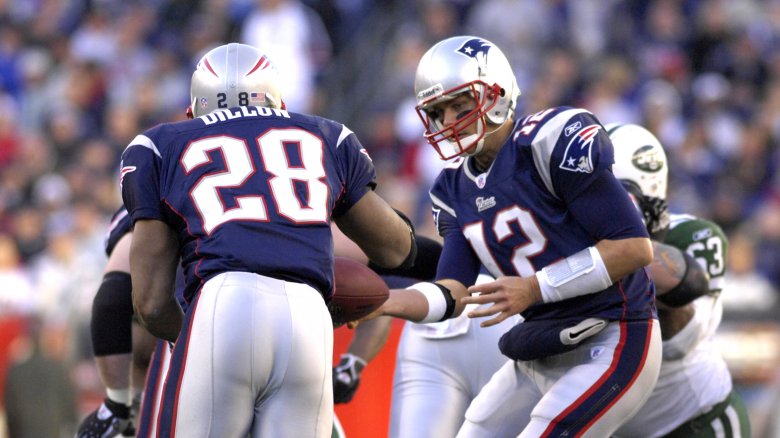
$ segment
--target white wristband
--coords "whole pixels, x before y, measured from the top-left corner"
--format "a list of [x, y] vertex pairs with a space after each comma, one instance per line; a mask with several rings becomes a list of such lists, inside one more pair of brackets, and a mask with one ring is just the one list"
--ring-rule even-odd
[[545, 303], [561, 301], [570, 298], [602, 291], [613, 284], [598, 250], [592, 246], [552, 264], [536, 272], [541, 291], [542, 298]]
[[447, 302], [440, 288], [436, 285], [430, 282], [419, 282], [407, 288], [419, 291], [424, 295], [428, 303], [428, 312], [425, 318], [417, 322], [422, 323], [429, 323], [441, 321], [445, 314], [447, 307]]

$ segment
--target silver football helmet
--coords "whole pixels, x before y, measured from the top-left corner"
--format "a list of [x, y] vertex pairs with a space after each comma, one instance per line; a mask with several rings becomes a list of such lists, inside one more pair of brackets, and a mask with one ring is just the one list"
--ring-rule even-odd
[[648, 230], [654, 238], [659, 238], [661, 232], [665, 231], [669, 224], [668, 209], [666, 201], [668, 176], [669, 171], [666, 154], [659, 140], [649, 131], [643, 127], [635, 124], [622, 124], [614, 123], [605, 126], [614, 148], [614, 164], [612, 170], [616, 178], [620, 180], [638, 204], [638, 208], [642, 211]]
[[202, 116], [218, 109], [242, 106], [258, 106], [285, 109], [278, 83], [278, 73], [268, 57], [255, 47], [246, 44], [230, 43], [215, 48], [206, 53], [198, 62], [191, 80], [191, 110], [194, 117]]
[[[480, 151], [488, 133], [486, 124], [501, 125], [512, 117], [520, 91], [508, 60], [498, 47], [487, 40], [472, 36], [459, 36], [446, 39], [436, 44], [425, 53], [418, 64], [415, 81], [416, 109], [426, 129], [425, 137], [444, 160], [466, 153], [471, 155]], [[451, 99], [462, 93], [470, 93], [476, 101], [476, 107], [462, 116], [452, 126], [443, 126], [442, 120], [433, 107], [437, 104]], [[476, 133], [464, 134], [462, 130], [476, 123]]]

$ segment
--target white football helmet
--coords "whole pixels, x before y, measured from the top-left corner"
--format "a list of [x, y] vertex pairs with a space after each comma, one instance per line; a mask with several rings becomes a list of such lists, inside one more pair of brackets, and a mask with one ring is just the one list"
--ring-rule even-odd
[[643, 127], [635, 124], [622, 124], [615, 123], [604, 126], [613, 144], [615, 162], [612, 168], [614, 176], [620, 180], [634, 199], [643, 215], [645, 223], [652, 237], [661, 240], [669, 224], [668, 206], [666, 202], [668, 177], [669, 169], [665, 152], [660, 142], [653, 134]]
[[[520, 91], [508, 60], [498, 47], [484, 39], [472, 36], [459, 36], [446, 39], [436, 44], [425, 53], [418, 64], [415, 81], [416, 109], [426, 129], [425, 137], [444, 160], [466, 153], [473, 154], [481, 150], [486, 132], [486, 123], [501, 125], [512, 117]], [[476, 107], [450, 126], [443, 126], [441, 118], [433, 109], [434, 105], [451, 99], [462, 93], [470, 93], [476, 101]], [[477, 133], [464, 135], [462, 130], [476, 123]]]
[[191, 112], [194, 117], [202, 116], [218, 109], [242, 106], [258, 106], [285, 109], [278, 84], [278, 73], [268, 57], [255, 47], [246, 44], [230, 43], [215, 48], [206, 53], [198, 62], [191, 80]]
[[615, 163], [613, 167], [613, 173], [620, 180], [632, 182], [641, 190], [641, 194], [645, 196], [666, 199], [668, 172], [667, 158], [664, 150], [658, 139], [649, 131], [643, 127], [635, 124], [621, 124], [615, 123], [604, 126], [613, 144]]

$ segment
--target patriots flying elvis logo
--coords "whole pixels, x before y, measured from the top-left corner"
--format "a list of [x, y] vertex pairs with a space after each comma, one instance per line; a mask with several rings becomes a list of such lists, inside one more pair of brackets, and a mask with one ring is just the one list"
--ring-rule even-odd
[[120, 172], [120, 176], [119, 180], [120, 190], [122, 189], [124, 177], [129, 173], [133, 172], [137, 169], [136, 166], [122, 166]]
[[467, 41], [456, 51], [467, 56], [473, 58], [479, 62], [484, 63], [487, 56], [488, 52], [492, 46], [490, 43], [482, 39], [476, 38]]
[[575, 134], [567, 146], [562, 160], [559, 166], [560, 169], [576, 172], [591, 173], [593, 169], [591, 149], [601, 125], [594, 124], [585, 127]]

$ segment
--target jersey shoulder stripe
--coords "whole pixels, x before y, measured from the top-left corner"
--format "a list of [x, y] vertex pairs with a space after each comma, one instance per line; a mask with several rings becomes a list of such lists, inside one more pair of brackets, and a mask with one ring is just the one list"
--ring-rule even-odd
[[438, 197], [432, 193], [428, 193], [435, 208], [438, 208], [444, 210], [452, 216], [457, 217], [456, 211], [448, 205]]
[[161, 157], [161, 153], [152, 139], [147, 136], [143, 134], [139, 134], [129, 143], [125, 150], [126, 151], [130, 148], [134, 146], [141, 146], [150, 149], [157, 157]]

